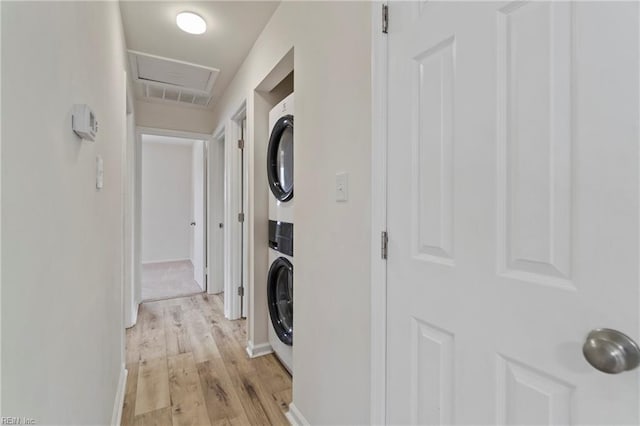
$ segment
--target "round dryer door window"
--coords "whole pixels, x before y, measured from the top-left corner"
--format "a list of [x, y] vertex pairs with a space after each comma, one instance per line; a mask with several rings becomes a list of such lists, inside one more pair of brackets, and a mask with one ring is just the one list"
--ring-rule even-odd
[[272, 192], [277, 199], [281, 201], [289, 201], [293, 196], [293, 115], [287, 115], [280, 118], [274, 126], [271, 134], [268, 147], [267, 158], [268, 162], [267, 167], [269, 184]]
[[280, 257], [273, 262], [269, 271], [268, 278], [268, 287], [267, 292], [270, 317], [272, 324], [277, 335], [282, 342], [288, 345], [292, 346], [293, 326], [293, 266], [286, 258]]

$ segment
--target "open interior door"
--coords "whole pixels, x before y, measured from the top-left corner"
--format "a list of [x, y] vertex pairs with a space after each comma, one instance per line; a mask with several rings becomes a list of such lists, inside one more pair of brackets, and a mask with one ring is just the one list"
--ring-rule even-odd
[[389, 424], [639, 424], [640, 401], [636, 349], [619, 334], [603, 332], [587, 337], [594, 329], [611, 328], [638, 342], [639, 334], [639, 77], [639, 4], [635, 2], [419, 2], [389, 2], [388, 67], [388, 180], [387, 419]]

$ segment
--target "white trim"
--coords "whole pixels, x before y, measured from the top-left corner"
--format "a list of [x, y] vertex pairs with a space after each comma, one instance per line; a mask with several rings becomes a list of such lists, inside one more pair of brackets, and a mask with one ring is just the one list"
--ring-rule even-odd
[[122, 364], [120, 373], [119, 378], [118, 386], [116, 392], [112, 414], [111, 425], [115, 426], [119, 426], [121, 423], [126, 384], [127, 381], [128, 371], [125, 367], [125, 364]]
[[[207, 251], [207, 294], [216, 294], [220, 292], [217, 284], [215, 288], [210, 284], [214, 275], [218, 276], [220, 270], [216, 271], [217, 267], [222, 267], [222, 292], [224, 292], [226, 279], [224, 267], [226, 254], [224, 252], [225, 244], [224, 240], [226, 235], [225, 226], [226, 198], [224, 192], [225, 188], [224, 186], [226, 162], [225, 153], [225, 142], [226, 122], [221, 125], [212, 133], [211, 142], [208, 146], [207, 153], [208, 187], [208, 223], [214, 223], [215, 227], [207, 227], [207, 233], [209, 244], [209, 248]], [[218, 197], [214, 197], [213, 193], [214, 189], [213, 181], [216, 180], [216, 190], [219, 183], [218, 179], [220, 170], [217, 170], [221, 145], [222, 149], [222, 180], [223, 192]], [[222, 230], [222, 253], [220, 252], [218, 239], [214, 241], [212, 236], [214, 229], [219, 229], [217, 225], [220, 219], [223, 225]], [[212, 221], [210, 217], [214, 214], [212, 206], [213, 202], [215, 206], [216, 212], [219, 212], [219, 203], [222, 207], [222, 219], [216, 216], [219, 220]], [[222, 258], [222, 262], [213, 264], [212, 259], [218, 256]], [[212, 243], [216, 247], [212, 250]]]
[[137, 126], [136, 129], [137, 134], [173, 137], [186, 139], [203, 140], [208, 141], [213, 139], [211, 134], [183, 131], [167, 129], [156, 128]]
[[126, 326], [125, 328], [129, 328], [134, 326], [138, 323], [137, 322], [139, 307], [141, 302], [137, 301], [135, 301], [133, 307], [133, 309], [131, 314], [132, 320], [131, 324]]
[[[2, 224], [1, 226], [2, 221], [0, 219], [0, 260], [2, 259], [1, 253], [2, 251]], [[0, 386], [0, 413], [5, 413], [2, 410], [2, 386]], [[1, 317], [2, 319], [1, 310], [1, 305], [2, 307], [1, 298], [1, 290], [0, 293], [0, 330], [2, 330], [1, 323]], [[2, 272], [1, 274], [2, 266], [2, 262], [0, 261], [0, 288], [2, 288], [1, 284], [2, 280]], [[1, 125], [2, 120], [0, 120], [0, 148], [2, 144], [2, 134], [1, 130], [2, 124]], [[1, 371], [2, 361], [2, 352], [0, 349], [0, 377], [2, 377]], [[0, 54], [0, 77], [2, 68], [1, 64], [2, 60]], [[1, 184], [1, 180], [2, 173], [0, 173], [0, 194], [2, 186]], [[2, 149], [0, 149], [0, 166], [2, 164], [1, 160], [2, 154], [1, 155]], [[2, 102], [0, 102], [0, 117], [2, 117], [1, 112], [2, 108], [1, 106]], [[2, 7], [0, 4], [0, 19], [2, 14]], [[0, 99], [2, 99], [1, 94], [2, 90], [0, 84]], [[0, 33], [0, 47], [1, 45], [1, 30]], [[5, 282], [6, 285], [6, 279]], [[0, 338], [1, 341], [1, 335]], [[0, 346], [1, 349], [1, 343]]]
[[[246, 198], [246, 193], [243, 189], [245, 221], [242, 226], [237, 220], [240, 203], [240, 175], [239, 164], [240, 158], [237, 143], [241, 136], [241, 124], [239, 120], [246, 118], [246, 100], [243, 100], [236, 112], [227, 121], [224, 134], [225, 154], [225, 167], [224, 190], [225, 194], [224, 231], [224, 314], [227, 319], [234, 320], [241, 318], [240, 298], [237, 291], [240, 281], [241, 256], [245, 254], [241, 252], [240, 243], [241, 227], [246, 226], [248, 216]], [[244, 276], [245, 302], [249, 299], [248, 294], [247, 275], [245, 271]], [[244, 232], [243, 248], [246, 252], [246, 242], [247, 232]], [[243, 263], [246, 272], [246, 255]], [[244, 160], [246, 175], [246, 154]], [[247, 181], [245, 177], [245, 186]]]
[[254, 358], [262, 356], [267, 355], [273, 352], [272, 346], [268, 343], [264, 343], [256, 345], [254, 345], [252, 341], [248, 341], [247, 344], [246, 351], [250, 358]]
[[[173, 137], [187, 139], [200, 140], [208, 147], [214, 140], [213, 135], [209, 134], [185, 131], [166, 129], [136, 126], [136, 139], [137, 143], [142, 144], [142, 135], [149, 135]], [[209, 230], [211, 229], [210, 216], [208, 208], [210, 193], [205, 194], [207, 206], [207, 211], [205, 215], [205, 239], [207, 258], [205, 268], [210, 268], [210, 243], [211, 243]], [[176, 261], [189, 260], [192, 259], [176, 259], [174, 260], [168, 260], [140, 261], [141, 265], [149, 263], [155, 263]], [[206, 165], [205, 176], [209, 176], [210, 161], [206, 161]], [[209, 286], [205, 285], [202, 291], [207, 292]], [[205, 269], [205, 277], [207, 272]], [[141, 286], [142, 283], [137, 284]]]
[[370, 424], [386, 424], [386, 289], [387, 266], [386, 261], [381, 259], [381, 232], [387, 229], [387, 102], [387, 75], [388, 45], [387, 36], [380, 31], [380, 24], [382, 17], [382, 4], [387, 2], [375, 2], [372, 6], [372, 61], [371, 65], [372, 77], [372, 125], [371, 192], [371, 293], [371, 322], [370, 419]]
[[226, 129], [226, 123], [223, 123], [213, 132], [212, 136], [212, 140], [214, 141], [218, 141], [224, 138]]
[[[135, 121], [133, 92], [126, 70], [125, 73], [125, 89], [126, 105], [125, 109], [123, 162], [122, 166], [123, 192], [123, 265], [126, 269], [123, 273], [123, 307], [125, 328], [130, 328], [136, 324], [137, 318], [138, 301], [136, 299], [136, 271], [140, 269], [136, 249], [137, 214], [136, 203], [136, 173], [137, 139], [135, 132]], [[130, 125], [133, 130], [130, 136]]]
[[193, 266], [193, 264], [192, 259], [188, 258], [176, 258], [176, 259], [156, 260], [142, 261], [141, 264], [144, 265], [155, 264], [160, 263], [181, 262], [188, 261], [192, 263]]
[[295, 405], [293, 402], [289, 406], [289, 411], [285, 413], [285, 416], [292, 426], [306, 426], [310, 425], [310, 422], [306, 420], [306, 419]]

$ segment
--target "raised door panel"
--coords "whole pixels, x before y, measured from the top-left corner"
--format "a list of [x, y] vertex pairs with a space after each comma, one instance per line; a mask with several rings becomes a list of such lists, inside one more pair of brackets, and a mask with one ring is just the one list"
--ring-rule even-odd
[[502, 274], [525, 281], [568, 288], [573, 288], [571, 269], [572, 181], [572, 97], [571, 89], [572, 27], [572, 6], [568, 3], [534, 2], [513, 2], [498, 11], [498, 76], [499, 104], [498, 113], [499, 173], [498, 178], [499, 210], [498, 227], [499, 233], [498, 266]]
[[411, 338], [411, 420], [412, 424], [451, 424], [453, 417], [453, 392], [454, 378], [453, 374], [454, 350], [454, 335], [415, 318], [411, 318], [412, 325]]
[[453, 106], [454, 80], [454, 38], [448, 38], [423, 52], [413, 58], [414, 73], [413, 138], [413, 163], [412, 167], [413, 187], [413, 257], [421, 260], [452, 265], [454, 261], [453, 226], [453, 156], [454, 127]]
[[502, 425], [566, 425], [571, 424], [572, 402], [574, 387], [550, 375], [503, 356], [499, 355], [497, 363], [497, 424]]

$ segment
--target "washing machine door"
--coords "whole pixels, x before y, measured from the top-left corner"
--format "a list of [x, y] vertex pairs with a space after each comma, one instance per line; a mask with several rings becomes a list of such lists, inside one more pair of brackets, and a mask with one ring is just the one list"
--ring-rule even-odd
[[293, 196], [293, 115], [287, 115], [280, 118], [273, 127], [269, 142], [267, 156], [267, 163], [268, 179], [271, 190], [275, 197], [281, 201], [289, 201]]
[[275, 331], [280, 340], [287, 345], [292, 346], [293, 328], [293, 266], [285, 257], [280, 257], [273, 262], [270, 268], [268, 276], [268, 286], [267, 291], [269, 310], [271, 321]]

